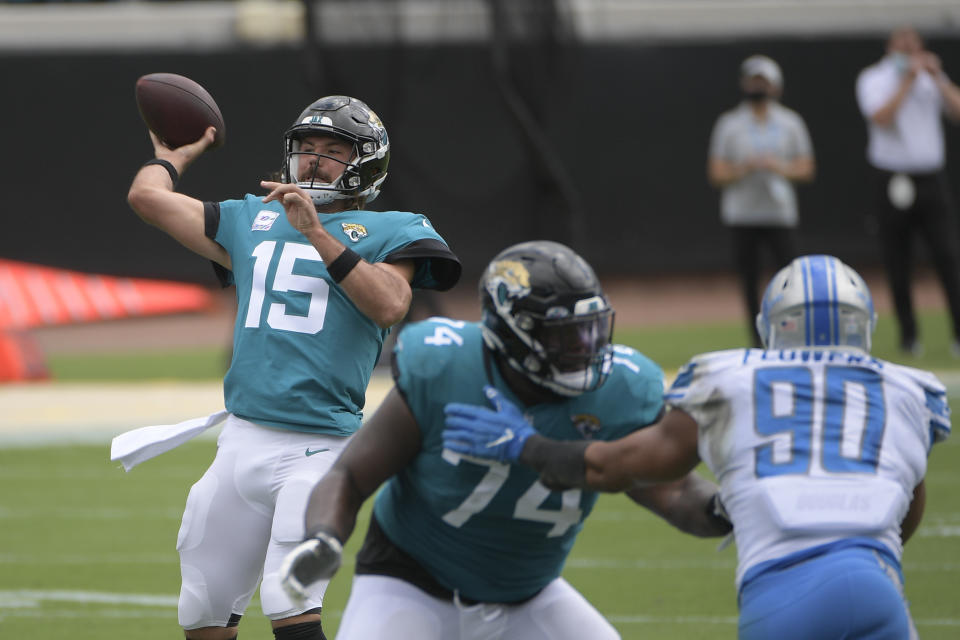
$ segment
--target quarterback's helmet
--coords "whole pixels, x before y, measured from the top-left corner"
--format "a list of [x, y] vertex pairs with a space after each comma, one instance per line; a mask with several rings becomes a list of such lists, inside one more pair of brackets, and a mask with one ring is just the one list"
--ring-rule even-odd
[[807, 347], [853, 347], [869, 352], [876, 318], [870, 290], [858, 273], [835, 257], [826, 255], [810, 255], [795, 259], [775, 275], [766, 289], [756, 321], [757, 330], [766, 349], [787, 349]]
[[614, 315], [593, 270], [585, 260], [565, 245], [549, 241], [530, 241], [511, 246], [499, 253], [490, 263], [480, 280], [479, 290], [482, 307], [482, 335], [488, 348], [502, 355], [510, 366], [537, 384], [563, 396], [573, 396], [598, 388], [608, 377], [612, 364], [613, 352], [611, 342]]
[[[282, 169], [282, 182], [295, 183], [308, 192], [318, 207], [338, 199], [359, 198], [369, 202], [376, 198], [387, 175], [390, 152], [389, 141], [386, 130], [379, 118], [364, 102], [352, 97], [335, 95], [322, 98], [308, 106], [284, 135], [284, 161]], [[301, 151], [301, 139], [312, 135], [332, 136], [353, 144], [352, 157], [347, 161], [329, 156], [322, 156], [344, 164], [344, 173], [331, 183], [321, 181], [316, 175], [300, 175], [301, 157], [305, 155], [319, 156], [320, 154]]]

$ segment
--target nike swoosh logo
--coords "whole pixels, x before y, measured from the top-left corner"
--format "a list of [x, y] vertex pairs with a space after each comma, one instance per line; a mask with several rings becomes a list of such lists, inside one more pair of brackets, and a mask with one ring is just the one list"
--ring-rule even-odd
[[322, 452], [329, 451], [331, 450], [328, 448], [322, 448], [315, 450], [311, 451], [308, 447], [305, 451], [305, 456], [308, 457]]
[[511, 428], [507, 428], [502, 436], [496, 440], [491, 442], [486, 445], [487, 448], [491, 448], [499, 445], [509, 441], [514, 438], [514, 433]]

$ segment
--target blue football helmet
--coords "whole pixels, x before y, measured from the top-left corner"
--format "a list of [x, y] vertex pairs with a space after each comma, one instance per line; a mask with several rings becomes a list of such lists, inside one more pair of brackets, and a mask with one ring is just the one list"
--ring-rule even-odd
[[837, 347], [854, 348], [869, 352], [871, 347], [871, 337], [877, 320], [870, 292], [862, 277], [853, 269], [835, 257], [827, 255], [809, 255], [795, 259], [774, 276], [765, 291], [756, 323], [758, 333], [766, 349], [789, 349], [809, 347]]
[[541, 240], [520, 243], [503, 250], [491, 261], [480, 280], [479, 289], [482, 308], [482, 334], [487, 348], [501, 355], [509, 366], [536, 384], [562, 396], [575, 396], [595, 389], [602, 385], [611, 372], [613, 353], [611, 342], [614, 314], [594, 271], [584, 259], [568, 247], [559, 243]]
[[[337, 199], [357, 199], [367, 204], [377, 197], [386, 178], [390, 155], [390, 145], [385, 127], [374, 111], [362, 101], [348, 96], [335, 95], [321, 98], [307, 107], [284, 135], [284, 161], [282, 169], [282, 182], [295, 183], [309, 193], [316, 206], [325, 205]], [[331, 136], [353, 144], [353, 153], [348, 163], [330, 156], [322, 156], [344, 164], [343, 174], [331, 183], [323, 182], [315, 175], [299, 175], [300, 156], [319, 155], [300, 150], [300, 140], [308, 136]]]

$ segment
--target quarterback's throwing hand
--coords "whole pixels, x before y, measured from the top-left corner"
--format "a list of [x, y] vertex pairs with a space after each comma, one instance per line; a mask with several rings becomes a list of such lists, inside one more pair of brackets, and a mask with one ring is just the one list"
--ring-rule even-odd
[[491, 386], [486, 386], [483, 391], [496, 410], [479, 406], [460, 403], [448, 403], [445, 407], [446, 416], [443, 437], [444, 447], [459, 453], [506, 462], [516, 462], [519, 458], [527, 439], [536, 432], [524, 417], [519, 409]]
[[280, 570], [281, 583], [288, 596], [297, 603], [308, 599], [308, 587], [317, 581], [329, 579], [335, 574], [341, 564], [342, 546], [338, 539], [331, 534], [322, 531], [316, 533], [314, 537], [300, 544], [286, 556]]
[[313, 229], [322, 227], [318, 219], [316, 209], [308, 194], [295, 184], [266, 181], [261, 181], [261, 186], [271, 191], [261, 200], [265, 203], [276, 201], [283, 205], [289, 224], [305, 235]]

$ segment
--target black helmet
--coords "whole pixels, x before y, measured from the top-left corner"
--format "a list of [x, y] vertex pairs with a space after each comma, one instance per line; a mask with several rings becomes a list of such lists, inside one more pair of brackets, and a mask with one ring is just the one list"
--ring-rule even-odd
[[543, 240], [520, 243], [505, 249], [492, 260], [481, 278], [479, 287], [482, 309], [482, 331], [486, 347], [504, 356], [508, 364], [537, 384], [561, 395], [573, 396], [598, 388], [606, 379], [611, 369], [613, 353], [611, 342], [614, 315], [594, 271], [584, 259], [565, 245]]
[[[389, 158], [389, 141], [386, 130], [379, 118], [363, 101], [347, 96], [328, 96], [315, 101], [301, 113], [297, 120], [284, 134], [284, 161], [282, 171], [282, 181], [286, 183], [295, 182], [310, 194], [315, 204], [319, 206], [337, 199], [359, 198], [369, 202], [376, 198], [386, 177]], [[303, 181], [297, 174], [298, 156], [320, 154], [300, 152], [300, 139], [311, 135], [323, 135], [336, 137], [352, 144], [355, 149], [349, 162], [327, 156], [322, 156], [344, 163], [345, 169], [340, 178], [331, 183], [320, 182], [311, 177]]]

